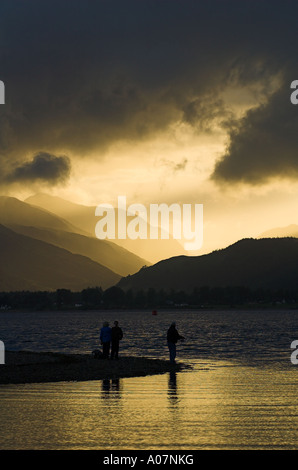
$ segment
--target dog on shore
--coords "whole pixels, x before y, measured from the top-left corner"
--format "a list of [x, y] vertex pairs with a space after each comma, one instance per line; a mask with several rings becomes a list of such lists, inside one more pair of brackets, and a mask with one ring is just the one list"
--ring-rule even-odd
[[96, 349], [92, 351], [92, 356], [96, 359], [101, 359], [103, 358], [103, 354], [100, 350]]

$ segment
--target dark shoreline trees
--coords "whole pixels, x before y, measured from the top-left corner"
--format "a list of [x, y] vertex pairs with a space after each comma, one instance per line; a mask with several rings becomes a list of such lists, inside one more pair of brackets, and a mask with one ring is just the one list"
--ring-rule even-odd
[[252, 306], [298, 304], [298, 289], [267, 289], [263, 288], [253, 289], [243, 286], [212, 287], [208, 286], [196, 287], [190, 292], [172, 290], [168, 292], [162, 289], [158, 290], [151, 288], [134, 291], [130, 290], [124, 291], [117, 285], [104, 290], [100, 287], [91, 287], [78, 292], [73, 292], [67, 289], [59, 289], [53, 292], [45, 291], [32, 291], [0, 292], [0, 310], [10, 310], [28, 309], [37, 311], [46, 310], [62, 310], [79, 309], [83, 310], [102, 309], [145, 309], [194, 308], [240, 307]]

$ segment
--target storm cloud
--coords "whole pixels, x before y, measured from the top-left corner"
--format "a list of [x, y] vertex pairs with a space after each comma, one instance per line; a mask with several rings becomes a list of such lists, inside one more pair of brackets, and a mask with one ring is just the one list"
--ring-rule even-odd
[[265, 183], [273, 177], [296, 179], [298, 175], [298, 143], [297, 139], [298, 123], [298, 109], [290, 103], [290, 94], [289, 81], [284, 81], [282, 87], [269, 99], [268, 103], [261, 105], [255, 109], [250, 110], [240, 122], [236, 124], [235, 128], [230, 129], [230, 141], [226, 153], [216, 165], [212, 178], [217, 181], [226, 182], [245, 182], [253, 184]]
[[26, 182], [45, 182], [51, 184], [56, 184], [65, 181], [70, 176], [70, 159], [66, 156], [56, 156], [45, 152], [41, 152], [34, 156], [32, 160], [24, 162], [18, 166], [9, 174], [1, 177], [8, 183]]
[[[6, 104], [0, 108], [0, 167], [10, 179], [47, 178], [54, 183], [68, 176], [70, 161], [60, 157], [46, 159], [45, 155], [60, 155], [65, 153], [73, 158], [83, 158], [93, 151], [100, 160], [113, 143], [125, 140], [132, 142], [147, 139], [166, 130], [174, 123], [186, 123], [197, 133], [211, 132], [214, 124], [228, 131], [227, 150], [215, 167], [212, 177], [217, 181], [263, 183], [270, 177], [279, 175], [296, 177], [298, 168], [297, 145], [294, 134], [298, 124], [298, 111], [289, 101], [289, 85], [292, 80], [297, 79], [296, 24], [298, 5], [295, 1], [204, 1], [149, 0], [71, 1], [3, 0], [0, 6], [0, 48], [1, 80], [5, 82]], [[255, 107], [237, 120], [221, 94], [228, 88], [249, 89], [256, 86], [261, 91]], [[279, 86], [271, 94], [269, 85], [273, 77], [279, 77]], [[20, 163], [21, 155], [40, 155], [28, 163], [28, 156]]]

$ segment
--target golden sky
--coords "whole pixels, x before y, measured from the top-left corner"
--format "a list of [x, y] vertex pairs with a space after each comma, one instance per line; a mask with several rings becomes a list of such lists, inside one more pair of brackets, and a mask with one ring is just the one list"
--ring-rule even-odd
[[1, 193], [22, 199], [41, 191], [85, 205], [116, 204], [118, 195], [126, 195], [128, 203], [204, 204], [204, 244], [198, 255], [223, 247], [241, 238], [256, 237], [268, 229], [298, 223], [297, 185], [298, 165], [297, 146], [298, 108], [290, 103], [290, 85], [297, 70], [294, 3], [287, 9], [286, 2], [276, 1], [268, 14], [268, 7], [273, 2], [227, 2], [129, 1], [124, 3], [119, 1], [87, 3], [74, 1], [70, 12], [67, 1], [39, 3], [32, 1], [25, 2], [3, 2], [0, 23], [0, 38], [4, 46], [0, 54], [0, 79], [4, 81], [6, 89], [6, 103], [0, 108], [0, 137]]

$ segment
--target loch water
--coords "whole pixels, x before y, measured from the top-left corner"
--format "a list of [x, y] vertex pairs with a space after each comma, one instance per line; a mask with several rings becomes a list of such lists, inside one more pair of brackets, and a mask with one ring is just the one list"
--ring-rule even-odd
[[136, 355], [157, 358], [168, 358], [166, 331], [172, 321], [176, 322], [178, 330], [186, 339], [177, 345], [177, 360], [192, 366], [182, 371], [150, 376], [81, 382], [64, 382], [40, 384], [0, 385], [0, 408], [1, 416], [0, 449], [137, 450], [268, 449], [298, 449], [298, 433], [298, 365], [291, 363], [291, 345], [298, 337], [298, 310], [213, 311], [161, 311], [154, 317], [150, 311], [124, 311], [0, 312], [0, 337], [7, 350], [21, 350], [89, 353], [99, 346], [99, 331], [104, 321], [118, 320], [124, 334], [120, 349], [120, 356]]

